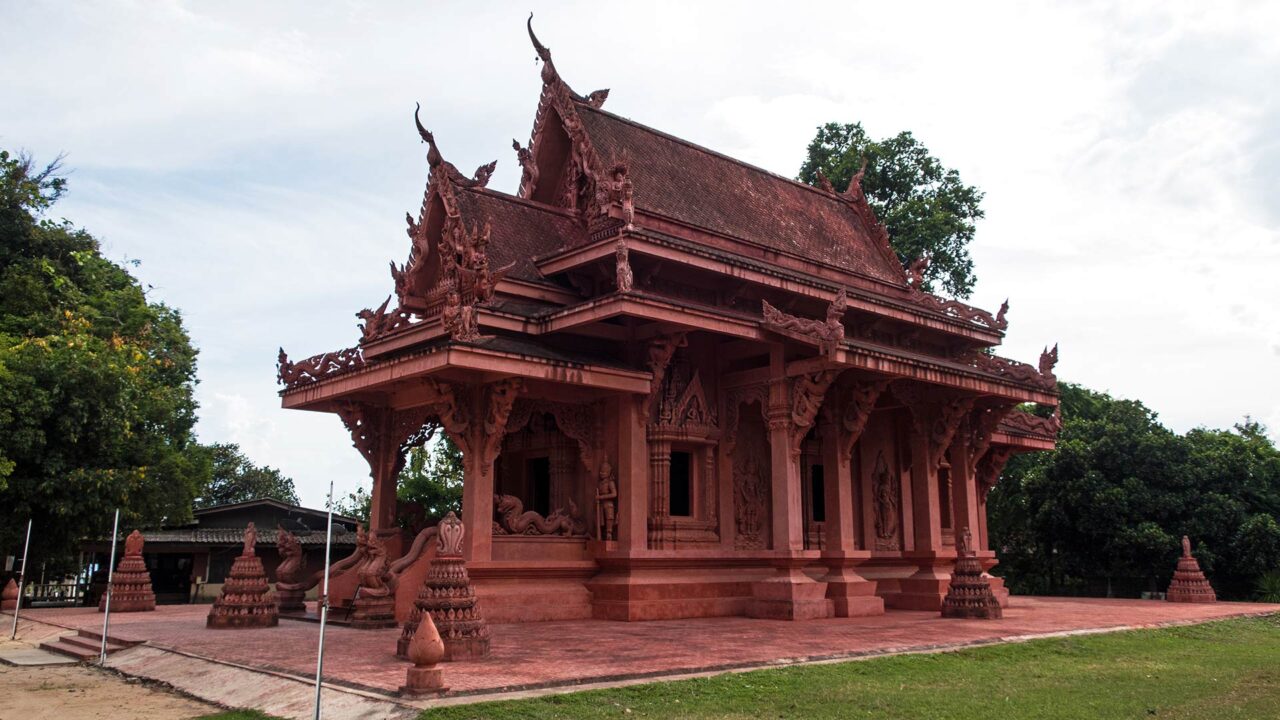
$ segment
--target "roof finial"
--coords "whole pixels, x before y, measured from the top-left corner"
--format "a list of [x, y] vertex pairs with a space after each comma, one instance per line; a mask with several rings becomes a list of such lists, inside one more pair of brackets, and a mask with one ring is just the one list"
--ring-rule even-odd
[[415, 103], [415, 115], [414, 113], [415, 124], [419, 133], [421, 140], [429, 145], [428, 160], [430, 166], [434, 167], [440, 164], [444, 160], [436, 145], [432, 133], [425, 128], [422, 124], [419, 117], [420, 103]]
[[540, 43], [532, 28], [532, 21], [533, 13], [531, 12], [527, 22], [527, 27], [528, 33], [539, 59], [543, 61], [543, 67], [541, 73], [544, 84], [552, 84], [558, 77], [551, 58], [550, 50]]

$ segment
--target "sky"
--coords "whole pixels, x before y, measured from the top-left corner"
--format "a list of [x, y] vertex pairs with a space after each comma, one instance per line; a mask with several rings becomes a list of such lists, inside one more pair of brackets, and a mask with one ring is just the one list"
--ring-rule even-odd
[[280, 410], [274, 363], [279, 345], [296, 358], [356, 344], [358, 309], [376, 306], [393, 290], [387, 261], [403, 262], [409, 250], [403, 216], [420, 205], [429, 169], [411, 117], [417, 101], [446, 158], [465, 171], [497, 158], [494, 188], [514, 193], [519, 176], [510, 139], [529, 139], [541, 80], [523, 25], [529, 11], [562, 76], [580, 93], [609, 86], [611, 111], [787, 176], [795, 176], [818, 124], [860, 121], [875, 138], [910, 130], [945, 164], [985, 192], [985, 214], [971, 247], [978, 280], [972, 303], [992, 310], [1009, 297], [1011, 323], [1001, 354], [1034, 363], [1045, 344], [1060, 343], [1059, 378], [1146, 403], [1173, 430], [1230, 426], [1248, 415], [1280, 431], [1280, 41], [1280, 3], [760, 3], [128, 2], [54, 3], [0, 0], [0, 146], [46, 160], [65, 152], [71, 190], [54, 211], [99, 236], [110, 259], [134, 261], [151, 298], [180, 308], [199, 352], [200, 440], [236, 443], [256, 462], [280, 468], [295, 480], [304, 505], [321, 506], [331, 480], [339, 497], [369, 483], [368, 468], [335, 415]]

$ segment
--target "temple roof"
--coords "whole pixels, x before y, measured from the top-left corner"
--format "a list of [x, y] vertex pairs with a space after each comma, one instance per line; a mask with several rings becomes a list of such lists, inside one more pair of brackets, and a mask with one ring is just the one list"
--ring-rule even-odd
[[545, 281], [533, 263], [533, 258], [561, 247], [569, 240], [585, 234], [585, 230], [579, 221], [570, 213], [499, 192], [481, 188], [459, 188], [456, 197], [461, 215], [471, 221], [490, 222], [492, 234], [488, 251], [490, 265], [496, 269], [514, 263], [510, 277], [533, 281]]
[[880, 246], [880, 241], [845, 198], [807, 186], [580, 102], [576, 107], [593, 145], [606, 167], [625, 161], [634, 184], [634, 196], [637, 209], [779, 251], [897, 285], [905, 285], [905, 275], [897, 258]]

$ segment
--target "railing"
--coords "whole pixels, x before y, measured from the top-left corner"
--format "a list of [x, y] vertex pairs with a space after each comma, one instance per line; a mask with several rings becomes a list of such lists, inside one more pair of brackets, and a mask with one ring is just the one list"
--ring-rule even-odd
[[57, 583], [30, 584], [25, 587], [23, 603], [24, 607], [72, 607], [79, 606], [84, 603], [88, 587], [87, 583]]

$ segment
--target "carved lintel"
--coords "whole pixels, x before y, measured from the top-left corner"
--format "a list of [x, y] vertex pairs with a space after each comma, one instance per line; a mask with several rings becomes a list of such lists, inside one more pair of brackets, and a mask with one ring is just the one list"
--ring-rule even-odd
[[825, 394], [839, 374], [841, 370], [827, 370], [803, 374], [793, 382], [791, 393], [791, 410], [789, 419], [790, 439], [790, 448], [793, 458], [798, 457], [805, 437], [816, 421], [817, 415], [822, 406]]

